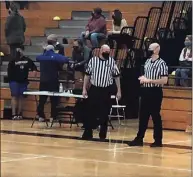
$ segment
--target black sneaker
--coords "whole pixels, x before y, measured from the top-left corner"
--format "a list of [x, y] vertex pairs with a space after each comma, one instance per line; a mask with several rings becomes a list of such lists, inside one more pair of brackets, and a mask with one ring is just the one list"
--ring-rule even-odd
[[23, 118], [22, 114], [20, 114], [22, 113], [18, 114], [18, 120], [22, 120]]
[[107, 127], [102, 127], [101, 125], [99, 135], [100, 140], [105, 140], [107, 135]]
[[82, 136], [82, 139], [85, 140], [89, 140], [93, 138], [93, 131], [91, 130], [84, 130], [84, 132]]
[[141, 139], [135, 138], [134, 140], [127, 144], [130, 146], [143, 146], [143, 140]]
[[12, 120], [18, 120], [18, 116], [16, 115], [12, 115]]
[[154, 148], [155, 147], [162, 147], [163, 146], [161, 142], [155, 142], [151, 144], [150, 143], [150, 147]]

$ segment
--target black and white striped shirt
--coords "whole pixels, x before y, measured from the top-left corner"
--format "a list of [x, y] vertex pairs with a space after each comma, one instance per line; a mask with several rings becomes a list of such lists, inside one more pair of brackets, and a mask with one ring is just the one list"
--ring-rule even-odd
[[[165, 61], [160, 58], [158, 58], [158, 59], [154, 61], [153, 62], [151, 58], [147, 60], [144, 66], [144, 76], [148, 79], [154, 80], [161, 79], [161, 77], [166, 76], [168, 76], [168, 68], [165, 62]], [[164, 85], [149, 83], [145, 83], [144, 82], [143, 87], [161, 87]]]
[[108, 60], [104, 60], [98, 57], [95, 57], [91, 58], [88, 64], [86, 71], [86, 75], [92, 76], [91, 77], [91, 84], [97, 87], [107, 87], [113, 84], [113, 78], [119, 76], [119, 71], [114, 59], [110, 57], [109, 58]]

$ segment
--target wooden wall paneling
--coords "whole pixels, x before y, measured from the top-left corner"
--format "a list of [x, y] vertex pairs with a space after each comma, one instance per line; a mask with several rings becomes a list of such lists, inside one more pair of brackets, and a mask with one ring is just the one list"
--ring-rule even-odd
[[11, 95], [10, 90], [9, 88], [1, 88], [0, 91], [1, 99], [6, 100], [10, 100], [11, 99]]
[[187, 119], [191, 119], [191, 112], [183, 111], [179, 111], [165, 110], [161, 110], [161, 112], [162, 120], [166, 121], [164, 120], [175, 122], [187, 122]]
[[4, 110], [4, 100], [1, 99], [0, 102], [0, 111]]
[[[40, 2], [36, 3], [31, 3], [30, 7], [31, 7], [32, 9], [34, 4], [34, 9], [42, 9], [53, 10], [53, 9], [57, 10], [70, 11], [74, 10], [81, 11], [91, 11], [95, 8], [99, 6], [99, 3], [97, 2], [56, 2]], [[113, 10], [118, 8], [119, 9], [123, 12], [131, 12], [136, 13], [145, 12], [151, 8], [152, 7], [160, 7], [162, 3], [160, 2], [143, 2], [145, 3], [139, 2], [116, 2], [110, 2], [112, 3], [106, 2], [100, 2], [100, 7], [101, 7], [103, 11], [113, 11]], [[86, 3], [86, 5], [84, 4]]]
[[[183, 132], [186, 128], [186, 123], [182, 122], [178, 122], [166, 121], [162, 121], [162, 123], [163, 129], [178, 130], [183, 130]], [[148, 128], [149, 126], [149, 128], [153, 128], [153, 124], [152, 120], [149, 120]]]
[[169, 110], [183, 111], [187, 111], [191, 112], [192, 110], [192, 106], [191, 104], [192, 100], [190, 99], [183, 99], [167, 98], [163, 98], [162, 109]]
[[[66, 11], [65, 11], [62, 9], [59, 10], [53, 9], [51, 11], [47, 9], [44, 8], [43, 10], [35, 10], [37, 9], [29, 10], [24, 10], [20, 11], [20, 14], [25, 18], [38, 18], [42, 20], [42, 21], [48, 19], [52, 20], [54, 18], [52, 17], [58, 16], [62, 19], [71, 19], [71, 12], [70, 10]], [[2, 10], [1, 13], [1, 18], [6, 18], [8, 15], [7, 10]]]
[[163, 91], [163, 96], [166, 97], [172, 97], [176, 98], [174, 97], [187, 98], [192, 98], [192, 90], [188, 89], [190, 90], [187, 90], [183, 89], [185, 90], [179, 89], [170, 89], [164, 88]]
[[1, 116], [0, 114], [1, 117], [0, 118], [3, 118], [4, 112], [5, 111], [1, 111]]

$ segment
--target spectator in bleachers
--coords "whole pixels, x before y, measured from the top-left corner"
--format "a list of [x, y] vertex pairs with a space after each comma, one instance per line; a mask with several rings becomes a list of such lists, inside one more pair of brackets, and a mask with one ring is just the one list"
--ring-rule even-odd
[[[20, 47], [22, 48], [17, 48], [16, 56], [13, 60], [9, 62], [8, 67], [8, 77], [10, 88], [12, 99], [11, 98], [12, 112], [12, 118], [13, 120], [22, 119], [22, 108], [23, 92], [27, 90], [28, 80], [28, 75], [30, 70], [36, 72], [37, 70], [37, 68], [31, 59], [28, 58], [23, 55], [24, 47]], [[16, 114], [16, 110], [17, 108], [17, 112]]]
[[[56, 53], [55, 53], [53, 45], [47, 45], [45, 48], [45, 49], [44, 53], [36, 58], [40, 63], [40, 91], [45, 91], [58, 92], [59, 90], [59, 75], [58, 73], [60, 69], [60, 65], [68, 62], [69, 61], [68, 58], [60, 54]], [[45, 121], [44, 106], [47, 100], [47, 96], [40, 96], [39, 103], [37, 110], [37, 119], [38, 117], [40, 122]], [[51, 103], [51, 116], [50, 121], [53, 121], [53, 119], [55, 120], [57, 116], [57, 112], [56, 107], [58, 104], [58, 97], [50, 97]]]
[[81, 39], [84, 45], [86, 45], [86, 40], [89, 39], [91, 41], [92, 47], [97, 48], [95, 47], [99, 47], [99, 40], [101, 39], [105, 39], [106, 37], [107, 30], [106, 26], [106, 22], [105, 18], [102, 14], [102, 9], [100, 8], [96, 8], [95, 8], [93, 13], [92, 11], [92, 17], [90, 18], [86, 27], [86, 31], [81, 33]]
[[[179, 58], [180, 66], [187, 67], [191, 67], [192, 65], [192, 37], [191, 35], [187, 35], [184, 43], [185, 47], [183, 48]], [[188, 79], [192, 71], [190, 68], [178, 68], [175, 73], [176, 78], [177, 77], [181, 77], [181, 79], [177, 78], [176, 79], [176, 86], [181, 86], [188, 87], [189, 85], [189, 81]]]
[[57, 35], [53, 34], [52, 34], [48, 36], [47, 39], [47, 44], [49, 45], [53, 45], [54, 47], [55, 52], [62, 55], [65, 55], [64, 50], [64, 46], [58, 42], [58, 38]]
[[9, 10], [9, 15], [6, 20], [5, 29], [5, 34], [7, 42], [7, 43], [10, 47], [10, 52], [12, 57], [14, 58], [16, 55], [16, 48], [18, 48], [23, 45], [24, 41], [25, 43], [25, 38], [24, 34], [26, 30], [26, 24], [24, 18], [19, 14], [17, 5], [15, 3], [11, 3]]
[[73, 44], [72, 59], [74, 61], [75, 65], [75, 70], [84, 73], [85, 67], [85, 65], [88, 61], [90, 59], [91, 49], [86, 46], [83, 45], [82, 41], [78, 40], [75, 40]]
[[116, 9], [117, 10], [114, 10], [112, 17], [113, 21], [112, 22], [112, 31], [109, 31], [108, 34], [108, 40], [111, 48], [113, 48], [114, 44], [113, 46], [114, 42], [113, 44], [114, 39], [116, 42], [120, 37], [120, 35], [122, 28], [128, 26], [127, 23], [127, 22], [123, 17], [122, 19], [122, 14], [120, 10]]

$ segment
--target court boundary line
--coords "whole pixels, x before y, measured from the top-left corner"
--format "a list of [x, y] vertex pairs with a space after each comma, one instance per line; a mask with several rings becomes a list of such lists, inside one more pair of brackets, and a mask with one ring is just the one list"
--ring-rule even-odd
[[[0, 132], [6, 134], [10, 134], [21, 135], [26, 136], [24, 135], [31, 136], [48, 137], [54, 138], [58, 138], [63, 139], [61, 138], [69, 139], [80, 140], [84, 141], [86, 140], [82, 140], [81, 137], [74, 136], [60, 135], [53, 134], [37, 133], [25, 132], [19, 131], [3, 130], [0, 131]], [[131, 142], [132, 141], [123, 140], [107, 139], [103, 141], [99, 140], [101, 139], [93, 138], [92, 140], [88, 140], [86, 141], [99, 142], [112, 143], [127, 144]], [[182, 149], [187, 149], [189, 150], [193, 148], [190, 146], [179, 145], [169, 144], [165, 144], [167, 143], [163, 144], [163, 147], [171, 148]], [[151, 144], [152, 143], [146, 143], [145, 141], [144, 145], [147, 146]]]
[[[6, 160], [1, 160], [1, 163], [14, 162], [19, 161], [30, 160], [44, 158], [48, 156], [39, 156], [41, 155], [37, 156], [37, 155], [34, 157], [30, 157], [22, 158], [18, 158]], [[24, 154], [23, 153], [23, 155], [24, 155]]]
[[[64, 157], [49, 155], [45, 154], [41, 156], [39, 156], [37, 155], [39, 154], [36, 154], [37, 158], [36, 156], [37, 160], [39, 158], [37, 157], [42, 158], [51, 158], [67, 160], [81, 161], [85, 161], [95, 163], [99, 163], [116, 164], [128, 166], [136, 166], [140, 167], [153, 168], [169, 170], [183, 171], [190, 172], [191, 174], [191, 169], [178, 168], [172, 167], [168, 167], [152, 165], [148, 165], [137, 163], [129, 163], [113, 161], [99, 160], [90, 159], [80, 158]], [[19, 154], [25, 155], [25, 153], [21, 153]], [[6, 152], [11, 154], [13, 152]], [[31, 160], [26, 158], [25, 158], [25, 160]], [[8, 162], [12, 162], [14, 161], [10, 161]], [[35, 157], [33, 158], [34, 160], [35, 158]], [[23, 160], [21, 159], [20, 159], [21, 161]]]
[[[120, 151], [122, 150], [117, 148], [107, 149], [99, 149], [93, 148], [77, 147], [72, 147], [76, 150], [84, 150], [101, 151], [113, 152], [120, 153], [135, 154], [151, 156], [164, 157], [162, 158], [167, 157], [174, 158], [178, 157], [178, 155], [174, 156], [166, 155], [162, 155], [154, 153], [149, 153], [134, 151], [129, 151], [131, 152], [125, 151]], [[16, 141], [2, 140], [0, 141], [3, 142], [12, 143], [21, 144], [30, 145], [46, 147], [46, 146], [53, 147], [67, 148], [71, 148], [72, 146], [53, 145], [52, 144], [40, 143], [35, 143], [25, 142], [19, 141], [21, 142]], [[142, 149], [139, 147], [131, 147], [127, 146], [129, 147], [124, 147], [121, 149], [136, 149], [138, 148]], [[30, 154], [28, 155], [32, 155], [34, 154]], [[192, 157], [187, 157], [190, 158]]]

